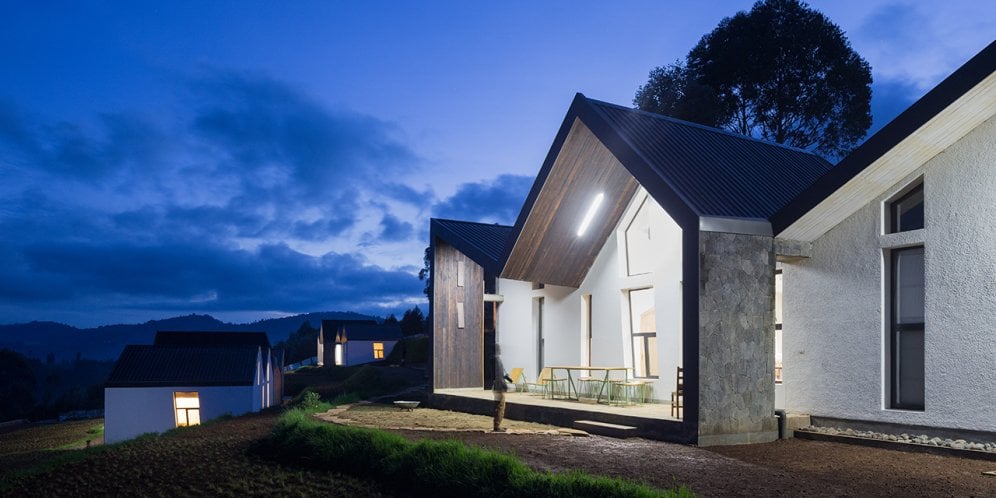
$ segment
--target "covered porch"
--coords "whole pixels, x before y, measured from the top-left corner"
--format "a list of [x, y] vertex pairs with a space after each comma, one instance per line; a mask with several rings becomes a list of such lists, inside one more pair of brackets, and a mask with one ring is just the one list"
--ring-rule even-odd
[[[509, 392], [506, 396], [506, 418], [555, 425], [562, 427], [581, 427], [576, 422], [587, 421], [630, 427], [632, 436], [658, 440], [679, 441], [684, 439], [682, 420], [670, 416], [670, 405], [653, 403], [624, 405], [581, 402], [564, 399], [548, 399], [534, 393], [520, 392]], [[451, 389], [435, 389], [427, 404], [435, 408], [487, 415], [493, 414], [494, 404], [492, 391], [479, 388], [455, 388]]]

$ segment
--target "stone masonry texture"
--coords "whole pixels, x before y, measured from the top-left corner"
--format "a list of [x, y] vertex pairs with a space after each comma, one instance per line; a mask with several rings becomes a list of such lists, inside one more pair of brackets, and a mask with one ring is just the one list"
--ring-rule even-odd
[[700, 236], [699, 329], [699, 436], [738, 435], [748, 436], [777, 430], [774, 414], [774, 256], [772, 237], [737, 234], [702, 232]]

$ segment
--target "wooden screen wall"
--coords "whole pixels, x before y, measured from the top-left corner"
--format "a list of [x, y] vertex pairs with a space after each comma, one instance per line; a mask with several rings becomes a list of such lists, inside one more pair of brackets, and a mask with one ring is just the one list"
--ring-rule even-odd
[[[450, 245], [437, 239], [434, 248], [433, 299], [433, 384], [435, 388], [458, 388], [483, 386], [483, 283], [484, 275], [482, 267]], [[461, 303], [463, 308], [464, 328], [458, 327], [458, 308]], [[462, 261], [464, 269], [463, 287], [458, 285], [458, 269]]]

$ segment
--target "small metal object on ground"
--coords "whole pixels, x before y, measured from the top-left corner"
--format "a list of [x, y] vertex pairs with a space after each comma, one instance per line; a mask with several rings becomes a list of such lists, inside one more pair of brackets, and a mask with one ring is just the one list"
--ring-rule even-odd
[[412, 411], [417, 408], [420, 403], [419, 401], [405, 401], [394, 401], [394, 404], [403, 410]]
[[992, 470], [994, 471], [983, 471], [982, 474], [983, 475], [987, 476], [996, 477], [996, 470]]

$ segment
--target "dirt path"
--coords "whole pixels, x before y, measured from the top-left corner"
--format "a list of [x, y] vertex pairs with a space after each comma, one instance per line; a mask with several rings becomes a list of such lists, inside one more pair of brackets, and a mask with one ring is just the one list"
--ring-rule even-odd
[[[485, 430], [492, 423], [489, 417], [427, 409], [406, 412], [390, 407], [365, 406], [342, 413], [341, 417], [365, 425], [377, 425], [412, 438], [454, 439], [515, 454], [534, 468], [553, 471], [580, 469], [590, 473], [622, 477], [664, 488], [685, 483], [701, 496], [996, 496], [996, 477], [982, 476], [983, 471], [996, 470], [996, 463], [933, 455], [917, 454], [840, 444], [798, 440], [785, 440], [772, 443], [706, 449], [639, 439], [616, 439], [597, 436], [577, 437], [558, 435], [547, 426], [525, 427], [511, 420], [506, 426], [513, 430], [505, 434], [490, 433]], [[412, 430], [395, 428], [427, 426], [448, 430]], [[461, 427], [475, 429], [455, 431]]]

